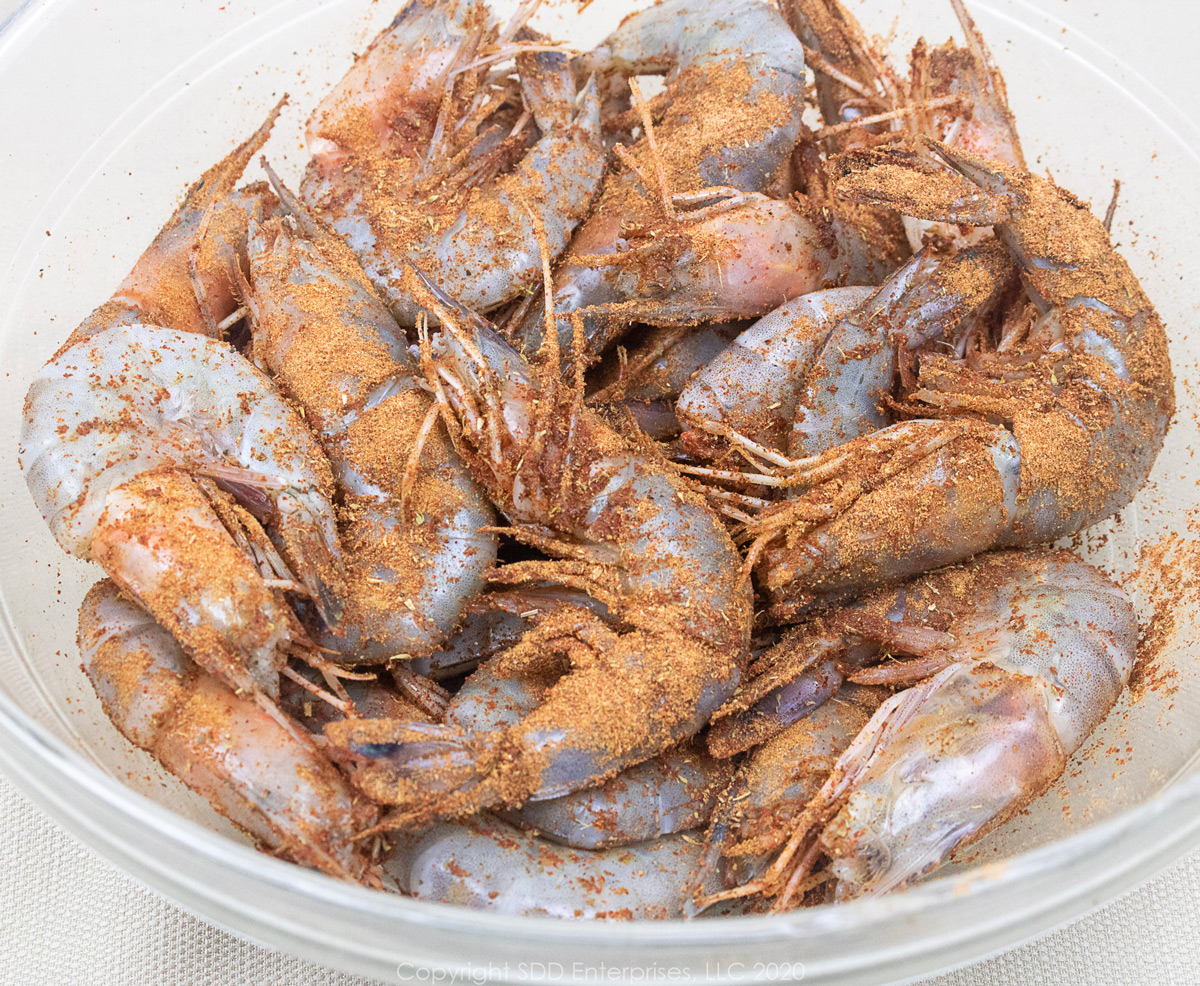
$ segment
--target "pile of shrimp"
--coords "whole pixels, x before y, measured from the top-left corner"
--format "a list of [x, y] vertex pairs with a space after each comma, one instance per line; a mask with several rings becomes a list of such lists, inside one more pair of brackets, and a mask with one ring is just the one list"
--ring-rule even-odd
[[[755, 912], [854, 899], [906, 887], [1041, 796], [1120, 697], [1134, 666], [1138, 622], [1128, 596], [1104, 574], [1052, 543], [1121, 511], [1147, 480], [1175, 406], [1163, 323], [1089, 206], [1028, 168], [999, 70], [961, 0], [951, 0], [966, 43], [918, 44], [903, 68], [888, 61], [837, 0], [667, 0], [629, 16], [591, 51], [575, 51], [533, 29], [534, 0], [500, 21], [481, 0], [411, 0], [310, 115], [303, 177], [238, 185], [280, 112], [201, 177], [114, 295], [88, 316], [34, 380], [26, 399], [20, 458], [32, 497], [62, 548], [105, 569], [79, 610], [82, 664], [112, 725], [276, 857], [377, 889], [512, 914], [635, 920]], [[649, 97], [637, 79], [657, 73], [664, 85]]]

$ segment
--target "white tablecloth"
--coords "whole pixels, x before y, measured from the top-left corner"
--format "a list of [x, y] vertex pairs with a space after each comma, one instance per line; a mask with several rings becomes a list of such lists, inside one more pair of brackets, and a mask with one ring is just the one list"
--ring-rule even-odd
[[[152, 986], [368, 986], [368, 982], [241, 941], [186, 914], [120, 872], [64, 832], [0, 778], [0, 983], [27, 986]], [[993, 958], [923, 982], [925, 986], [1191, 986], [1200, 985], [1200, 856], [1198, 852], [1124, 897], [1070, 926]]]

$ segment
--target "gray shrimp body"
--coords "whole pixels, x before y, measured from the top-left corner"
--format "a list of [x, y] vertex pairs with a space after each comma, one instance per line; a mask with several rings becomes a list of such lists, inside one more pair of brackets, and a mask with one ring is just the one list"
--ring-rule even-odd
[[766, 892], [782, 909], [794, 904], [798, 886], [823, 854], [828, 860], [838, 899], [888, 892], [916, 878], [939, 863], [951, 850], [1006, 820], [1045, 790], [1061, 773], [1069, 757], [1115, 705], [1133, 670], [1138, 634], [1136, 616], [1127, 594], [1100, 573], [1066, 551], [1000, 551], [873, 595], [813, 622], [812, 632], [820, 637], [836, 622], [850, 638], [873, 642], [890, 655], [910, 655], [910, 660], [883, 663], [854, 673], [851, 680], [864, 684], [913, 685], [887, 699], [841, 755], [822, 788], [808, 802], [789, 839], [766, 873], [732, 894]]
[[303, 409], [333, 465], [343, 504], [340, 532], [345, 548], [346, 593], [340, 622], [322, 634], [320, 644], [338, 652], [343, 662], [364, 663], [429, 655], [457, 627], [467, 603], [483, 588], [484, 573], [496, 562], [497, 538], [485, 530], [496, 521], [490, 504], [454, 451], [441, 423], [431, 415], [432, 399], [417, 384], [418, 369], [408, 352], [405, 338], [347, 246], [280, 186], [282, 198], [295, 215], [252, 225], [248, 245], [254, 358], [269, 370], [282, 390]]
[[[301, 193], [354, 251], [379, 294], [402, 325], [413, 326], [420, 308], [404, 287], [404, 262], [416, 261], [447, 293], [479, 311], [488, 311], [539, 285], [542, 274], [542, 240], [552, 259], [564, 249], [576, 225], [584, 218], [605, 170], [606, 152], [600, 132], [599, 101], [594, 87], [584, 90], [581, 109], [575, 111], [575, 79], [566, 55], [548, 50], [517, 54], [524, 96], [542, 133], [511, 171], [497, 175], [478, 146], [457, 147], [453, 142], [473, 136], [487, 89], [486, 71], [474, 64], [481, 45], [510, 43], [509, 31], [495, 26], [483, 3], [441, 1], [411, 3], [377, 39], [315, 112], [307, 128], [312, 159]], [[461, 120], [443, 118], [457, 88], [479, 76], [478, 97], [461, 110]], [[502, 146], [492, 156], [504, 159]]]
[[839, 320], [868, 300], [877, 289], [869, 287], [844, 287], [812, 292], [786, 303], [754, 323], [700, 371], [682, 390], [677, 406], [679, 415], [690, 423], [718, 434], [728, 430], [735, 431], [762, 445], [783, 449], [794, 417], [802, 383], [822, 343]]
[[[582, 849], [599, 849], [627, 845], [704, 825], [716, 797], [729, 780], [731, 767], [686, 744], [622, 771], [601, 784], [551, 798], [536, 799], [502, 813], [502, 817], [551, 841]], [[485, 663], [469, 677], [449, 702], [443, 720], [449, 725], [480, 733], [516, 727], [545, 700], [560, 671], [531, 666], [514, 669], [499, 661]], [[606, 614], [606, 610], [582, 594], [574, 594], [598, 613]], [[556, 605], [566, 605], [571, 596], [563, 593]]]
[[697, 842], [677, 835], [615, 849], [593, 851], [565, 848], [485, 817], [468, 823], [440, 823], [415, 836], [402, 836], [397, 852], [384, 868], [402, 890], [419, 899], [446, 902], [504, 914], [579, 920], [634, 920], [682, 918], [687, 889], [701, 849]]
[[971, 326], [990, 310], [1013, 278], [1013, 264], [1001, 244], [993, 240], [965, 250], [945, 261], [925, 251], [919, 252], [884, 283], [868, 301], [838, 323], [826, 339], [809, 370], [803, 396], [797, 403], [788, 452], [794, 458], [814, 455], [891, 424], [892, 416], [883, 406], [896, 381], [898, 351], [911, 352], [932, 341], [945, 339], [948, 347], [958, 341], [960, 324]]
[[[1020, 546], [1065, 537], [1124, 508], [1146, 481], [1175, 408], [1174, 385], [1163, 324], [1128, 265], [1114, 249], [1102, 224], [1078, 200], [1046, 179], [989, 163], [934, 142], [925, 142], [955, 169], [933, 170], [902, 149], [868, 153], [839, 180], [839, 191], [857, 200], [956, 223], [992, 226], [1012, 257], [1024, 283], [1031, 318], [998, 345], [977, 353], [923, 356], [910, 397], [913, 412], [927, 407], [932, 417], [901, 422], [807, 460], [796, 460], [791, 482], [803, 493], [762, 513], [747, 527], [763, 548], [758, 573], [776, 603], [786, 608], [797, 593], [838, 593], [905, 578], [997, 546]], [[829, 503], [830, 481], [839, 483], [834, 508], [814, 506]]]
[[190, 661], [169, 632], [119, 591], [115, 584], [105, 579], [91, 589], [80, 608], [78, 637], [84, 668], [109, 719], [130, 742], [153, 755], [168, 770], [267, 850], [348, 880], [373, 880], [365, 854], [352, 836], [375, 819], [378, 811], [357, 793], [303, 732], [269, 715], [249, 697], [234, 692]]

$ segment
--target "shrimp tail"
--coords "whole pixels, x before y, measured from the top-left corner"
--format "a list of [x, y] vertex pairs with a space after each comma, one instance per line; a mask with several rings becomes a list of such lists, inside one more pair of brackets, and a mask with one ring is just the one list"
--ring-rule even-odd
[[711, 819], [697, 865], [685, 890], [683, 912], [686, 918], [695, 918], [715, 902], [714, 897], [723, 899], [721, 893], [725, 884], [725, 867], [723, 863], [727, 853], [734, 843], [741, 812], [739, 806], [749, 794], [749, 786], [743, 774], [736, 777], [721, 795]]
[[309, 592], [323, 621], [330, 627], [335, 627], [341, 617], [346, 589], [339, 556], [336, 530], [315, 512], [303, 511], [296, 517], [285, 516], [279, 527], [282, 552], [300, 581]]
[[494, 800], [488, 796], [501, 758], [499, 734], [486, 735], [452, 725], [380, 719], [348, 719], [328, 724], [325, 729], [325, 753], [335, 761], [357, 765], [352, 778], [356, 786], [372, 800], [400, 807], [391, 817], [388, 827], [420, 825], [435, 818], [471, 814], [483, 803]]

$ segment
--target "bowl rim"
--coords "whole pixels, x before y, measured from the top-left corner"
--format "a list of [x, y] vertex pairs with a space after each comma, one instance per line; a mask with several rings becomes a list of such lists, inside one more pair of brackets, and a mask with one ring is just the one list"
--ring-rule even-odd
[[[630, 923], [572, 922], [553, 918], [507, 916], [372, 891], [275, 859], [177, 814], [112, 778], [22, 710], [0, 689], [0, 735], [13, 742], [0, 744], [0, 761], [6, 777], [68, 830], [111, 859], [113, 855], [84, 835], [82, 825], [32, 787], [30, 766], [50, 769], [138, 825], [144, 825], [186, 852], [251, 879], [345, 909], [477, 936], [488, 933], [532, 943], [543, 942], [641, 945], [718, 944], [723, 941], [750, 941], [853, 929], [914, 915], [948, 901], [979, 897], [1086, 858], [1092, 851], [1164, 814], [1182, 815], [1179, 806], [1189, 802], [1200, 808], [1200, 773], [1172, 781], [1155, 796], [1052, 843], [952, 875], [933, 877], [900, 894], [783, 914]], [[1103, 886], [1129, 885], [1152, 875], [1152, 869], [1129, 876], [1152, 850], [1159, 868], [1200, 844], [1200, 809], [1169, 837], [1140, 856], [1131, 854], [1123, 866], [1105, 872]], [[1154, 97], [1157, 116], [1172, 115], [1176, 122], [1167, 126], [1182, 149], [1199, 162], [1198, 150], [1180, 134], [1178, 124], [1198, 135], [1200, 127], [1165, 94], [1128, 63], [1089, 40], [1091, 49], [1135, 78], [1140, 89]], [[24, 0], [0, 25], [0, 56], [46, 14], [67, 4], [70, 0]], [[0, 649], [15, 653], [22, 650], [4, 608], [0, 603]], [[1010, 0], [1052, 22], [1063, 22], [1025, 0]], [[152, 860], [155, 873], [167, 875], [171, 860]], [[974, 5], [1004, 18], [987, 0], [974, 0]], [[1072, 34], [1072, 44], [1088, 36], [1064, 25]], [[1074, 914], [1112, 898], [1106, 893]], [[919, 948], [928, 937], [916, 937], [908, 944]], [[1071, 899], [1084, 898], [1088, 888], [1080, 888]], [[22, 752], [30, 758], [25, 764], [14, 759]], [[1142, 106], [1149, 106], [1145, 98], [1130, 93]]]
[[[7, 694], [0, 692], [0, 729], [36, 761], [62, 774], [89, 794], [188, 851], [244, 876], [341, 907], [476, 934], [485, 930], [500, 934], [519, 932], [527, 941], [578, 941], [581, 935], [595, 938], [597, 944], [712, 944], [718, 931], [753, 928], [758, 934], [737, 933], [736, 939], [793, 937], [811, 923], [813, 931], [831, 932], [915, 914], [934, 905], [985, 893], [1084, 858], [1095, 848], [1172, 810], [1176, 804], [1195, 802], [1200, 809], [1200, 773], [1175, 781], [1153, 797], [1056, 841], [1003, 859], [944, 876], [932, 876], [901, 893], [785, 913], [637, 922], [573, 922], [551, 917], [510, 916], [380, 892], [277, 859], [184, 817], [110, 777], [18, 707]], [[1200, 843], [1200, 811], [1190, 824], [1177, 829], [1177, 836], [1159, 850], [1179, 848], [1175, 856]], [[41, 805], [45, 801], [16, 775], [27, 772], [6, 770], [4, 774]], [[12, 764], [12, 750], [0, 745], [0, 763]], [[6, 620], [0, 620], [6, 650], [12, 645]], [[1137, 879], [1148, 879], [1153, 873], [1147, 869]], [[1142, 861], [1131, 857], [1128, 869]], [[65, 827], [79, 834], [69, 821]]]

